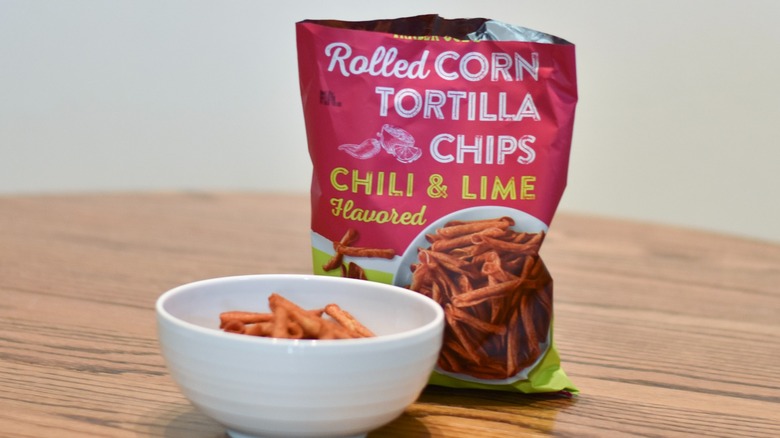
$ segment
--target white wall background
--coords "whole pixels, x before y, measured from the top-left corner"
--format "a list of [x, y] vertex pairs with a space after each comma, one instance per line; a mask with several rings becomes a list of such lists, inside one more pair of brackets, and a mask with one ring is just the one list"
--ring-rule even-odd
[[310, 172], [297, 84], [294, 23], [305, 18], [374, 19], [436, 12], [448, 18], [482, 16], [522, 25], [560, 36], [577, 44], [580, 94], [569, 182], [560, 210], [606, 215], [703, 228], [780, 242], [780, 143], [780, 2], [769, 0], [596, 0], [520, 1], [516, 0], [384, 1], [206, 1], [0, 0], [0, 194], [145, 190], [263, 190], [307, 192]]

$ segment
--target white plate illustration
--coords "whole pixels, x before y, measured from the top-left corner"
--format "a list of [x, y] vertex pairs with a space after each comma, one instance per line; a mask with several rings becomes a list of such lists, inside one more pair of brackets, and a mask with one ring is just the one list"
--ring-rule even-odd
[[[394, 284], [398, 286], [407, 287], [412, 283], [412, 272], [410, 268], [412, 264], [418, 263], [418, 248], [430, 248], [430, 242], [426, 239], [426, 235], [434, 233], [437, 229], [442, 227], [447, 223], [454, 220], [469, 221], [502, 217], [506, 216], [513, 218], [516, 224], [510, 228], [518, 232], [538, 233], [542, 231], [547, 232], [548, 226], [537, 218], [517, 209], [498, 206], [483, 206], [470, 208], [457, 211], [442, 217], [433, 222], [416, 237], [407, 248], [398, 263], [398, 267], [394, 279]], [[466, 381], [491, 384], [507, 384], [526, 379], [528, 374], [543, 358], [547, 351], [551, 337], [548, 330], [547, 342], [540, 343], [541, 354], [535, 362], [522, 370], [517, 374], [506, 379], [481, 379], [468, 375], [449, 372], [436, 368], [437, 372]]]

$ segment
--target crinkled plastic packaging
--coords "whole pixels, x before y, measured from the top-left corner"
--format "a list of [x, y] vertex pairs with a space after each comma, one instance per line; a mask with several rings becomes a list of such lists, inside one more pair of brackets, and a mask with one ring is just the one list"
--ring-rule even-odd
[[438, 301], [446, 313], [446, 327], [443, 345], [430, 384], [528, 392], [576, 392], [562, 368], [553, 338], [553, 280], [538, 254], [566, 185], [577, 93], [574, 45], [555, 36], [490, 19], [447, 19], [434, 15], [403, 18], [357, 22], [330, 20], [306, 20], [296, 24], [300, 87], [309, 151], [313, 167], [311, 191], [311, 236], [314, 273], [364, 279], [404, 286]]

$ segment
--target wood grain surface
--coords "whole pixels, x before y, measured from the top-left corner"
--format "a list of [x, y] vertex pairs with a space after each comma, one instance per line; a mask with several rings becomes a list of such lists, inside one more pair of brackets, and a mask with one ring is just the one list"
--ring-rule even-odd
[[[780, 245], [651, 224], [560, 214], [553, 224], [541, 253], [555, 280], [555, 334], [565, 369], [582, 393], [572, 398], [431, 387], [398, 419], [368, 437], [387, 437], [646, 436], [780, 437]], [[155, 193], [0, 197], [0, 437], [225, 437], [224, 429], [191, 406], [170, 379], [157, 346], [154, 303], [160, 293], [182, 283], [217, 276], [262, 273], [309, 273], [311, 269], [308, 196], [277, 194]]]

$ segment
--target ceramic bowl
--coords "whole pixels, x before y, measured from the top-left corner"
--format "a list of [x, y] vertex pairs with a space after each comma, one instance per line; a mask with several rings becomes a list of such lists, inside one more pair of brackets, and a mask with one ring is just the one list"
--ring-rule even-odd
[[[415, 401], [427, 383], [441, 347], [444, 323], [443, 311], [439, 305], [426, 297], [403, 288], [369, 281], [310, 275], [253, 275], [210, 279], [179, 286], [162, 294], [156, 304], [159, 340], [161, 351], [173, 379], [193, 405], [224, 426], [232, 437], [337, 437], [362, 436], [400, 416], [406, 407]], [[267, 297], [274, 291], [304, 308], [319, 308], [334, 302], [350, 313], [377, 335], [370, 338], [330, 340], [303, 340], [277, 339], [223, 332], [219, 328], [219, 313], [231, 310], [268, 311]]]

